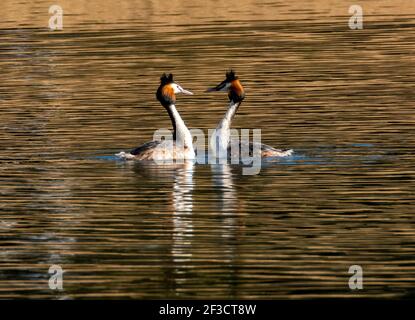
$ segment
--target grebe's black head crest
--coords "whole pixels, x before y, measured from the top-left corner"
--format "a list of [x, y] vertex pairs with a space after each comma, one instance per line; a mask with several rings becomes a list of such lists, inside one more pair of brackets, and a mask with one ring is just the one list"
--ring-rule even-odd
[[245, 93], [243, 88], [238, 78], [233, 70], [231, 69], [230, 71], [226, 72], [226, 79], [220, 83], [220, 84], [215, 87], [208, 89], [207, 92], [218, 91], [227, 91], [228, 93], [229, 100], [234, 103], [240, 103], [245, 97]]
[[176, 102], [176, 95], [174, 94], [181, 93], [191, 95], [194, 93], [184, 89], [178, 84], [173, 81], [173, 75], [164, 73], [160, 79], [161, 83], [156, 93], [157, 98], [164, 107], [167, 107]]
[[161, 83], [161, 85], [165, 85], [171, 83], [173, 83], [173, 74], [171, 74], [171, 73], [167, 75], [168, 74], [164, 73], [163, 74], [160, 79]]
[[238, 78], [233, 70], [232, 69], [228, 72], [226, 72], [226, 80], [229, 81], [237, 80]]

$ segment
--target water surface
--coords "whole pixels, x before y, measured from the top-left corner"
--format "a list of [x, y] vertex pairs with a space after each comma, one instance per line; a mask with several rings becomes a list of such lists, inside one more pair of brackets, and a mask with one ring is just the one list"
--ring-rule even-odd
[[[413, 95], [415, 63], [414, 1], [364, 1], [364, 30], [348, 29], [348, 5], [325, 1], [296, 2], [276, 1], [172, 1], [168, 7], [161, 1], [59, 1], [64, 10], [64, 30], [52, 32], [48, 28], [48, 1], [4, 1], [0, 15], [0, 110], [0, 298], [244, 298], [413, 297], [415, 274], [414, 162], [415, 126]], [[294, 157], [264, 164], [259, 175], [244, 176], [239, 165], [195, 165], [159, 166], [119, 161], [112, 155], [150, 140], [157, 128], [170, 128], [169, 118], [154, 96], [162, 72], [172, 72], [182, 86], [194, 92], [195, 96], [180, 96], [176, 105], [189, 127], [207, 130], [215, 126], [226, 110], [226, 95], [204, 93], [205, 89], [220, 82], [230, 67], [238, 72], [247, 94], [235, 120], [235, 128], [262, 128], [262, 141], [273, 146], [295, 149]], [[63, 292], [51, 291], [48, 286], [48, 268], [55, 263], [65, 269]], [[357, 264], [364, 270], [364, 289], [358, 292], [348, 289], [349, 266]]]

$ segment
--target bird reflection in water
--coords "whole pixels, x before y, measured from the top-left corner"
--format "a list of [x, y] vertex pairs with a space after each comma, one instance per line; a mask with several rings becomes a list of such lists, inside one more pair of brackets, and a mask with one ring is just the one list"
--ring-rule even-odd
[[171, 191], [168, 196], [168, 213], [172, 215], [168, 219], [172, 226], [171, 233], [171, 241], [168, 245], [168, 254], [160, 258], [165, 262], [163, 270], [164, 285], [171, 296], [176, 296], [186, 283], [189, 278], [188, 271], [192, 268], [193, 256], [192, 251], [194, 234], [193, 225], [193, 217], [192, 215], [194, 206], [193, 202], [194, 182], [193, 178], [195, 165], [193, 160], [186, 160], [181, 164], [168, 164], [164, 165], [146, 164], [142, 162], [137, 162], [134, 167], [134, 171], [140, 176], [148, 181], [161, 182], [171, 184]]
[[172, 253], [173, 261], [177, 263], [187, 261], [192, 257], [191, 249], [193, 233], [193, 223], [192, 218], [194, 181], [193, 183], [194, 161], [186, 161], [183, 166], [177, 169], [173, 186], [172, 199], [174, 211], [173, 214], [173, 236]]
[[[168, 245], [168, 254], [161, 259], [165, 262], [163, 273], [164, 284], [171, 297], [180, 296], [197, 281], [215, 281], [209, 277], [217, 277], [215, 272], [205, 274], [204, 278], [194, 278], [195, 274], [203, 271], [199, 270], [201, 261], [209, 260], [211, 270], [226, 270], [226, 274], [220, 273], [228, 287], [228, 293], [233, 296], [237, 295], [237, 287], [239, 270], [237, 261], [240, 256], [238, 245], [244, 232], [245, 219], [241, 215], [244, 203], [239, 201], [233, 180], [236, 173], [240, 168], [224, 164], [213, 165], [209, 168], [202, 166], [195, 167], [193, 160], [180, 164], [158, 166], [156, 165], [146, 166], [142, 164], [136, 165], [136, 173], [150, 181], [171, 184], [171, 188], [167, 197], [168, 201], [167, 206], [169, 215], [168, 220], [171, 226], [170, 237], [171, 241]], [[216, 216], [200, 214], [200, 208], [196, 208], [195, 197], [196, 181], [195, 169], [211, 171], [212, 183], [207, 185], [200, 185], [199, 190], [208, 189], [197, 195], [201, 197], [206, 192], [214, 194], [215, 200], [212, 204], [220, 215]], [[201, 228], [203, 237], [199, 237]], [[217, 248], [214, 250], [206, 250], [209, 248]]]
[[[218, 191], [218, 196], [217, 207], [222, 213], [225, 220], [222, 225], [230, 229], [235, 225], [235, 219], [234, 214], [237, 213], [239, 204], [238, 202], [237, 193], [234, 187], [231, 166], [228, 164], [219, 164], [217, 165], [212, 165], [211, 170], [213, 174], [212, 176], [214, 189]], [[224, 231], [222, 234], [223, 237], [228, 237], [231, 235], [229, 233]]]

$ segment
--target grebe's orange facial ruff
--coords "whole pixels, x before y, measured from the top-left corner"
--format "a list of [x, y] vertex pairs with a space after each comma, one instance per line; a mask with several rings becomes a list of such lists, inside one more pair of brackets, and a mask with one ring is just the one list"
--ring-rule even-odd
[[207, 92], [218, 91], [228, 91], [228, 96], [230, 100], [231, 101], [236, 103], [238, 102], [242, 102], [245, 97], [245, 93], [243, 87], [234, 72], [231, 70], [232, 71], [226, 73], [226, 79], [220, 83], [220, 84], [213, 88], [208, 89]]
[[159, 87], [156, 93], [157, 98], [164, 107], [167, 107], [176, 102], [176, 93], [180, 93], [192, 95], [193, 93], [189, 91], [184, 89], [179, 85], [173, 81], [173, 75], [171, 74], [167, 75], [163, 74], [161, 78], [160, 77], [161, 82]]
[[231, 82], [231, 85], [228, 94], [230, 100], [234, 102], [242, 102], [242, 101], [245, 97], [245, 93], [243, 87], [240, 82], [240, 81], [236, 79]]
[[172, 88], [171, 84], [167, 84], [161, 87], [161, 97], [160, 102], [164, 101], [165, 102], [169, 104], [167, 105], [174, 104], [175, 104], [176, 100], [176, 95], [175, 95], [173, 87]]

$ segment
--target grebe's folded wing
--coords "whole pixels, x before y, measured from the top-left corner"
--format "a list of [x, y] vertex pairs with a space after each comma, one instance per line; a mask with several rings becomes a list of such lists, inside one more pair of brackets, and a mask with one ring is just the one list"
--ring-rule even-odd
[[145, 153], [154, 150], [160, 143], [161, 145], [161, 141], [151, 141], [146, 143], [134, 149], [130, 152], [132, 155], [145, 154]]
[[284, 148], [282, 149], [277, 149], [272, 147], [265, 144], [261, 144], [261, 153], [262, 157], [283, 157], [290, 156], [293, 154], [293, 150]]
[[[240, 151], [242, 156], [242, 150], [246, 150], [244, 151], [245, 153], [248, 149], [249, 151], [249, 156], [251, 157], [253, 156], [254, 148], [254, 144], [256, 150], [260, 150], [261, 154], [261, 157], [284, 157], [289, 156], [293, 154], [293, 150], [291, 149], [277, 149], [272, 147], [268, 145], [257, 142], [240, 141], [234, 140], [232, 138], [232, 141], [228, 149], [230, 151], [232, 144], [236, 146], [240, 145], [239, 146], [239, 150]], [[236, 152], [233, 149], [232, 152]]]

